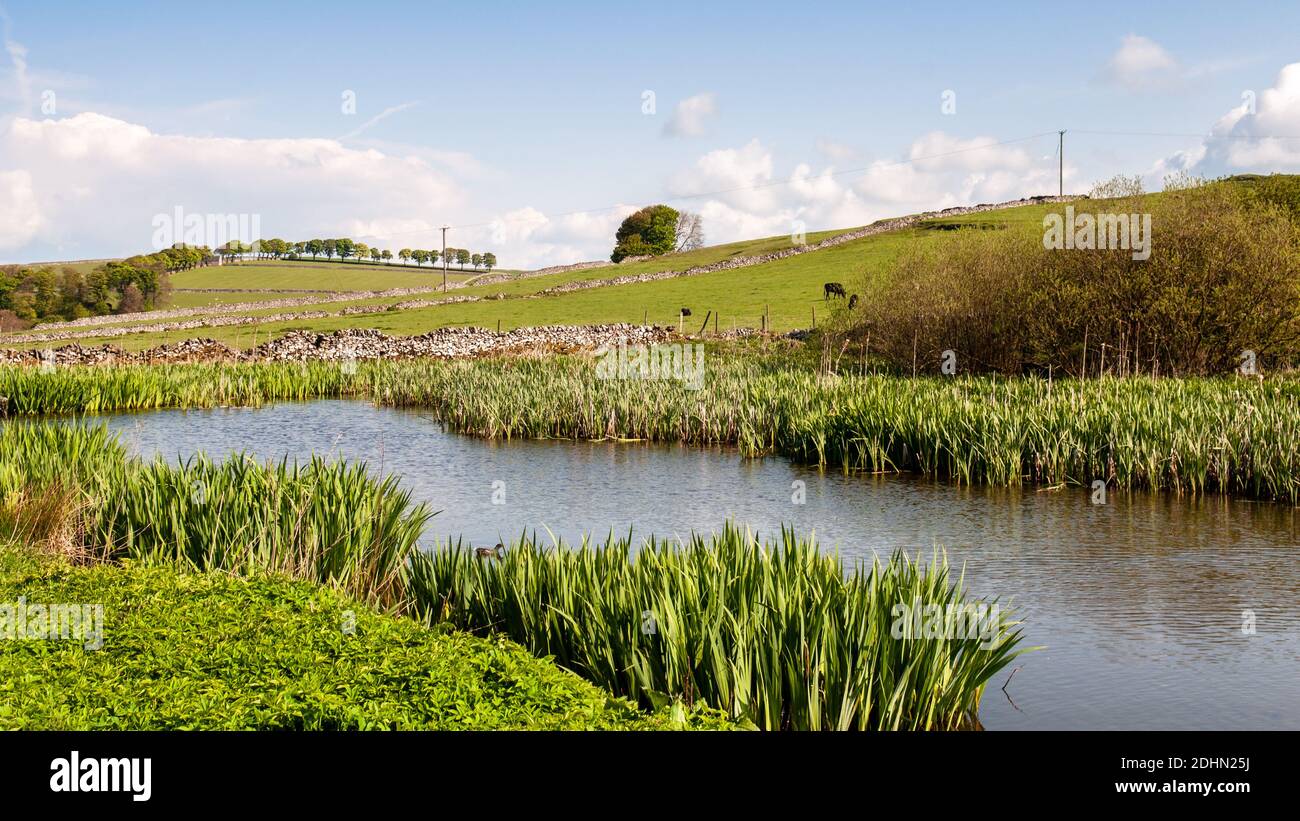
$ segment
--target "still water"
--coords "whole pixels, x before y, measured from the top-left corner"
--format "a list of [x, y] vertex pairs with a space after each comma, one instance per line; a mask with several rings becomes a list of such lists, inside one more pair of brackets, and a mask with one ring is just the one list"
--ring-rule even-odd
[[[1046, 648], [1020, 657], [1009, 685], [1006, 671], [986, 691], [980, 716], [987, 729], [1300, 728], [1300, 526], [1295, 508], [1217, 498], [1198, 502], [1156, 494], [1109, 494], [1105, 505], [1093, 505], [1089, 492], [968, 488], [899, 477], [868, 477], [811, 469], [780, 459], [747, 460], [730, 451], [633, 444], [514, 441], [490, 442], [448, 433], [424, 414], [344, 400], [247, 408], [102, 416], [136, 454], [172, 459], [203, 451], [217, 457], [241, 450], [262, 459], [304, 458], [313, 453], [366, 461], [374, 469], [397, 474], [414, 495], [438, 510], [425, 539], [462, 538], [478, 546], [509, 540], [526, 529], [576, 542], [584, 534], [678, 537], [717, 529], [728, 519], [770, 535], [784, 523], [849, 557], [868, 559], [900, 549], [928, 554], [939, 544], [976, 595], [999, 595], [1025, 622], [1026, 645]], [[1254, 634], [1242, 631], [1248, 610], [1254, 614]], [[805, 501], [795, 504], [796, 481], [805, 483]]]

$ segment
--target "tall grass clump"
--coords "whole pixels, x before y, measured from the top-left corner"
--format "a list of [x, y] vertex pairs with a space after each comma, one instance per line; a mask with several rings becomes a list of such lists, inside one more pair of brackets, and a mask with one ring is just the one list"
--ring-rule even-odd
[[262, 362], [254, 363], [206, 363], [100, 366], [61, 366], [50, 369], [0, 365], [0, 392], [8, 416], [67, 414], [227, 406], [254, 406], [270, 401], [290, 401], [364, 394], [365, 388], [359, 378], [335, 364], [322, 362], [302, 363]]
[[60, 537], [68, 551], [98, 559], [129, 559], [191, 570], [281, 574], [323, 583], [361, 600], [399, 611], [405, 607], [407, 563], [431, 514], [426, 504], [415, 505], [394, 477], [372, 478], [364, 464], [331, 463], [315, 458], [305, 465], [283, 462], [262, 464], [238, 454], [218, 464], [202, 455], [180, 464], [128, 458], [120, 444], [105, 428], [63, 424], [9, 422], [0, 431], [0, 535], [28, 543]]
[[926, 568], [902, 554], [847, 570], [839, 557], [821, 553], [813, 542], [784, 529], [779, 539], [768, 543], [728, 525], [719, 535], [693, 537], [685, 544], [612, 538], [602, 545], [544, 547], [533, 538], [519, 539], [501, 560], [484, 560], [457, 543], [413, 557], [411, 587], [417, 610], [428, 620], [483, 634], [499, 632], [614, 692], [652, 706], [674, 699], [703, 703], [768, 730], [960, 729], [976, 726], [978, 704], [986, 683], [1018, 654], [1019, 628], [999, 610], [983, 637], [921, 638], [895, 634], [896, 605], [931, 607], [947, 613], [990, 604], [969, 599], [960, 579], [951, 581], [946, 559], [937, 558]]
[[313, 457], [306, 466], [286, 462], [262, 464], [238, 455], [218, 464], [200, 455], [178, 466], [160, 461], [134, 466], [116, 488], [96, 505], [87, 536], [90, 543], [118, 556], [201, 571], [216, 570], [240, 573], [272, 572], [323, 583], [381, 607], [399, 609], [404, 601], [406, 564], [431, 513], [425, 505], [413, 505], [409, 492], [399, 488], [396, 477], [373, 479], [363, 464], [332, 463]]
[[119, 476], [125, 457], [124, 450], [103, 426], [70, 428], [54, 425], [12, 423], [0, 425], [0, 542], [28, 543], [76, 559], [83, 558], [82, 511], [91, 500], [103, 496], [111, 485], [111, 477]]

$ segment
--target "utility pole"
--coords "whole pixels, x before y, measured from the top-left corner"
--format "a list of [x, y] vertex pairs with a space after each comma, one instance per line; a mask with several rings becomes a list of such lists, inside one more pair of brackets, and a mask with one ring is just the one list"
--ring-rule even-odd
[[447, 288], [447, 270], [446, 247], [446, 233], [449, 227], [444, 225], [441, 229], [442, 233], [442, 248], [443, 270], [443, 291], [446, 292]]
[[1063, 196], [1063, 140], [1066, 130], [1060, 130], [1058, 134], [1059, 177], [1058, 178], [1058, 196]]

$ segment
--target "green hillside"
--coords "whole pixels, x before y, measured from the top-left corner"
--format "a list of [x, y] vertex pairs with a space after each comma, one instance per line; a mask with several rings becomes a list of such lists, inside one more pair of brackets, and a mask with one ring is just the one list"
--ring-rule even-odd
[[[760, 326], [767, 311], [770, 329], [778, 332], [809, 327], [845, 304], [842, 300], [823, 300], [822, 283], [840, 281], [851, 295], [887, 275], [900, 250], [920, 244], [941, 243], [967, 230], [1039, 230], [1044, 215], [1064, 205], [1039, 204], [926, 220], [913, 227], [877, 234], [823, 249], [760, 264], [692, 276], [539, 295], [541, 291], [567, 283], [683, 269], [790, 248], [788, 235], [713, 246], [645, 261], [534, 276], [523, 276], [491, 284], [469, 284], [451, 295], [481, 297], [481, 301], [379, 313], [79, 339], [85, 345], [106, 341], [134, 350], [191, 337], [211, 337], [238, 347], [247, 347], [292, 329], [327, 331], [350, 327], [375, 328], [391, 334], [417, 334], [446, 325], [470, 325], [507, 330], [519, 326], [629, 322], [677, 326], [680, 308], [690, 308], [686, 329], [697, 332], [710, 310], [709, 330]], [[174, 308], [308, 296], [291, 290], [312, 289], [346, 291], [441, 285], [441, 271], [413, 266], [307, 262], [256, 262], [186, 271], [172, 277], [177, 289], [218, 288], [270, 289], [261, 293], [175, 293]], [[1300, 201], [1300, 184], [1294, 176], [1232, 178], [1230, 184], [1246, 186], [1261, 196], [1294, 209]], [[335, 313], [356, 305], [391, 305], [392, 297], [237, 312], [249, 318], [315, 310]], [[854, 229], [842, 229], [808, 234], [810, 244]], [[464, 281], [474, 274], [451, 273], [451, 281]]]

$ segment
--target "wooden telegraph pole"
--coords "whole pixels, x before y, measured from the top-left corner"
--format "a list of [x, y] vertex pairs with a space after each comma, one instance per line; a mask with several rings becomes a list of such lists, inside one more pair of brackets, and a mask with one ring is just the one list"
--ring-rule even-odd
[[1058, 181], [1058, 196], [1063, 196], [1063, 141], [1065, 130], [1058, 131], [1058, 154], [1059, 158]]

